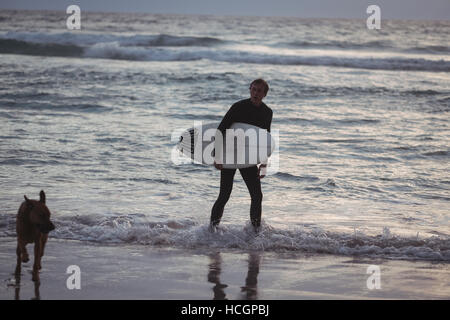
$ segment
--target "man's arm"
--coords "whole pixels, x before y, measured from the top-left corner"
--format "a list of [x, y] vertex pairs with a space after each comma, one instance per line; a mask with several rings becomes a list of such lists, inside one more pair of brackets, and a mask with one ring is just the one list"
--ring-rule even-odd
[[[266, 169], [268, 162], [268, 158], [267, 160], [262, 162], [259, 167], [258, 170], [258, 174], [260, 178], [261, 179], [265, 177], [267, 169]], [[271, 125], [273, 114], [272, 110], [270, 108], [269, 110], [270, 112], [267, 117], [266, 122], [265, 128], [270, 132], [271, 130]]]
[[269, 133], [270, 131], [271, 133], [271, 124], [273, 115], [273, 111], [270, 109], [269, 108], [270, 112], [267, 118], [267, 123], [266, 127]]
[[223, 138], [227, 129], [231, 126], [234, 121], [234, 117], [237, 107], [237, 103], [234, 103], [228, 111], [223, 118], [216, 131], [215, 138], [215, 167], [220, 170], [223, 163]]
[[225, 115], [222, 120], [218, 127], [218, 131], [219, 129], [222, 133], [222, 135], [225, 135], [225, 130], [229, 128], [232, 124], [234, 121], [234, 117], [238, 104], [236, 103], [231, 106], [231, 107]]

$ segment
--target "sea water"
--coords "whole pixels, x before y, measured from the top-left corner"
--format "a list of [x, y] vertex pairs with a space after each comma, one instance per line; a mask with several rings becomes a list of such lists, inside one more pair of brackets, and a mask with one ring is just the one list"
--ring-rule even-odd
[[[15, 236], [15, 216], [24, 194], [37, 200], [40, 189], [44, 189], [56, 228], [50, 237], [110, 243], [129, 243], [190, 248], [212, 247], [245, 250], [293, 251], [371, 256], [398, 259], [450, 260], [450, 123], [450, 21], [383, 21], [381, 30], [367, 30], [366, 20], [357, 20], [100, 13], [83, 12], [80, 30], [67, 30], [65, 12], [35, 11], [0, 11], [0, 173], [1, 193], [0, 236]], [[189, 163], [175, 164], [172, 158], [178, 132], [193, 126], [194, 121], [218, 122], [234, 102], [249, 97], [249, 83], [260, 76], [271, 85], [265, 102], [273, 111], [272, 130], [278, 130], [278, 168], [262, 180], [263, 199], [262, 230], [256, 237], [248, 227], [250, 196], [241, 177], [237, 172], [231, 197], [226, 206], [219, 233], [208, 232], [210, 210], [219, 193], [220, 172], [213, 167]]]

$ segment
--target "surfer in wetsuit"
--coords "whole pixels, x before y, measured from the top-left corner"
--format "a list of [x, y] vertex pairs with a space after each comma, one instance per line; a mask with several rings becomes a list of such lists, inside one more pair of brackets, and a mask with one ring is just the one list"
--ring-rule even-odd
[[[250, 98], [236, 102], [225, 115], [217, 129], [225, 136], [225, 130], [229, 128], [233, 123], [238, 122], [247, 123], [270, 131], [273, 111], [261, 100], [266, 96], [269, 89], [267, 82], [262, 79], [255, 79], [250, 86]], [[262, 205], [262, 195], [260, 179], [264, 177], [267, 164], [263, 163], [258, 166], [257, 165], [247, 168], [243, 168], [239, 169], [249, 191], [251, 198], [250, 219], [255, 232], [258, 232], [260, 228]], [[210, 222], [210, 229], [213, 233], [219, 224], [223, 214], [224, 208], [231, 194], [236, 169], [224, 169], [222, 164], [214, 162], [216, 169], [221, 170], [220, 188], [220, 192], [218, 197], [212, 208]]]

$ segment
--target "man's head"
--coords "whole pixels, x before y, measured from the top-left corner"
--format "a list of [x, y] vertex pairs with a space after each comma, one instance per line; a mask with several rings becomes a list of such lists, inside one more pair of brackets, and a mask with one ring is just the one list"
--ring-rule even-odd
[[250, 85], [250, 92], [251, 100], [253, 104], [259, 106], [262, 102], [263, 98], [266, 96], [269, 89], [269, 87], [266, 81], [262, 79], [255, 79]]

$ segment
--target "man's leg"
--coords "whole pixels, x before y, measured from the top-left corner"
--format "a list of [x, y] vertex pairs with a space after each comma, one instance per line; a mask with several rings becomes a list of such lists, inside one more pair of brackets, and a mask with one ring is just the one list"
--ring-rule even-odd
[[212, 226], [216, 226], [219, 224], [223, 214], [224, 208], [231, 194], [233, 183], [234, 176], [237, 169], [221, 169], [220, 191], [219, 195], [214, 205], [211, 212], [211, 217], [210, 221]]
[[262, 205], [262, 197], [263, 197], [261, 189], [261, 183], [258, 174], [258, 170], [257, 166], [253, 166], [248, 168], [240, 169], [240, 172], [246, 184], [250, 194], [251, 198], [250, 218], [252, 225], [256, 228], [260, 228]]

